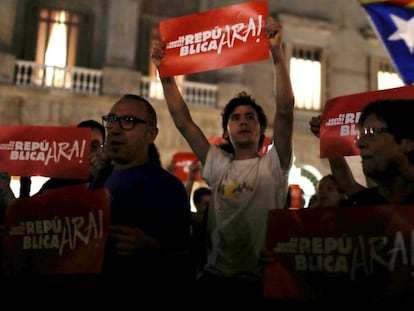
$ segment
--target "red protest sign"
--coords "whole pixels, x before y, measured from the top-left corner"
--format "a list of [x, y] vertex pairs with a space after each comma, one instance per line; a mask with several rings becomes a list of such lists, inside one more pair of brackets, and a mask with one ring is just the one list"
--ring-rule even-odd
[[323, 118], [320, 129], [320, 158], [359, 155], [359, 150], [355, 143], [356, 136], [359, 135], [358, 124], [360, 113], [363, 107], [370, 102], [379, 99], [390, 99], [394, 98], [403, 99], [412, 99], [414, 95], [414, 86], [405, 86], [403, 87], [367, 92], [338, 97], [331, 99], [326, 102], [323, 114]]
[[268, 16], [268, 4], [264, 1], [257, 1], [220, 8], [196, 14], [187, 15], [182, 17], [161, 21], [159, 25], [160, 37], [165, 46], [165, 52], [159, 68], [160, 77], [164, 77], [211, 70], [245, 63], [263, 60], [269, 57], [269, 44], [264, 32], [264, 21]]
[[353, 208], [335, 207], [288, 210], [271, 210], [268, 219], [266, 246], [274, 260], [266, 265], [263, 287], [263, 295], [268, 298], [277, 299], [332, 299], [332, 295], [346, 299], [355, 299], [356, 295], [361, 298], [382, 297], [398, 289], [402, 292], [413, 281], [412, 272], [413, 263], [407, 257], [412, 251], [412, 244], [414, 225], [414, 206], [410, 205], [397, 207], [386, 205]]
[[87, 179], [89, 176], [89, 166], [87, 158], [90, 151], [90, 129], [71, 126], [57, 127], [59, 126], [22, 126], [4, 125], [0, 127], [0, 172], [7, 172], [13, 176], [43, 176], [61, 178], [81, 178]]
[[271, 145], [271, 141], [270, 137], [268, 137], [266, 136], [263, 141], [263, 145], [261, 149], [259, 151], [260, 154], [262, 155], [266, 154], [269, 148], [270, 143]]
[[[176, 176], [182, 181], [185, 182], [188, 180], [189, 174], [189, 168], [192, 162], [197, 159], [194, 153], [190, 152], [178, 152], [173, 155], [172, 163], [173, 165], [173, 169], [172, 173]], [[195, 179], [196, 181], [200, 181], [201, 179], [199, 175], [199, 172], [196, 172]]]
[[85, 184], [50, 190], [41, 195], [15, 200], [9, 205], [6, 215], [5, 224], [6, 234], [4, 238], [4, 266], [7, 274], [29, 274], [27, 275], [97, 273], [101, 272], [105, 242], [107, 238], [109, 222], [109, 193], [107, 189], [88, 190]]

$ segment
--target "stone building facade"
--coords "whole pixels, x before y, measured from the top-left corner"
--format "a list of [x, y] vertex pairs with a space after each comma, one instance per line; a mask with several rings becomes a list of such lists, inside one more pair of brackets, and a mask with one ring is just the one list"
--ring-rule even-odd
[[[144, 78], [153, 75], [150, 58], [151, 39], [159, 21], [171, 18], [244, 2], [227, 0], [68, 0], [0, 0], [0, 124], [61, 125], [75, 124], [84, 119], [97, 119], [107, 113], [112, 104], [124, 93], [141, 93], [140, 84]], [[318, 172], [323, 175], [329, 172], [328, 160], [319, 158], [319, 142], [309, 131], [308, 122], [312, 116], [321, 113], [324, 101], [333, 97], [373, 90], [376, 83], [373, 64], [376, 58], [386, 57], [386, 52], [370, 28], [368, 21], [358, 2], [347, 0], [268, 0], [270, 14], [283, 22], [285, 47], [289, 57], [293, 46], [300, 45], [316, 46], [323, 50], [321, 108], [317, 110], [295, 109], [294, 145], [295, 166], [302, 169], [314, 183]], [[42, 8], [66, 10], [78, 14], [81, 26], [79, 32], [75, 66], [100, 71], [102, 81], [99, 93], [82, 93], [43, 87], [33, 87], [16, 84], [16, 63], [22, 60], [35, 62], [35, 41], [37, 26], [34, 16]], [[221, 109], [228, 99], [241, 90], [249, 90], [269, 115], [273, 112], [273, 86], [265, 82], [272, 81], [273, 72], [270, 61], [266, 61], [248, 64], [187, 76], [187, 80], [217, 86], [217, 102], [214, 107], [190, 106], [194, 118], [208, 136], [221, 136]], [[174, 127], [162, 98], [150, 98], [158, 112], [160, 133], [156, 141], [160, 151], [163, 164], [168, 164], [173, 154], [178, 151], [189, 151], [189, 147]], [[349, 157], [349, 162], [358, 181], [365, 184], [358, 157]]]

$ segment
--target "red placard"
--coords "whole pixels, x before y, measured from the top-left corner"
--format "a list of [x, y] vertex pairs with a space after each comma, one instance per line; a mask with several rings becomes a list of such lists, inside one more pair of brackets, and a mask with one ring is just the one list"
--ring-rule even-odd
[[29, 274], [27, 275], [97, 273], [101, 272], [104, 248], [108, 233], [109, 219], [109, 193], [107, 189], [88, 190], [86, 184], [50, 190], [41, 195], [15, 200], [9, 205], [5, 221], [6, 234], [4, 238], [4, 249], [6, 274]]
[[89, 176], [89, 166], [87, 158], [90, 152], [90, 135], [91, 129], [87, 128], [79, 128], [75, 126], [66, 126], [62, 127], [54, 126], [22, 126], [4, 125], [0, 127], [0, 172], [7, 172], [13, 176], [43, 176], [61, 178], [74, 178], [87, 179]]
[[269, 44], [264, 32], [264, 22], [268, 15], [268, 4], [265, 0], [240, 4], [189, 15], [160, 22], [159, 27], [161, 39], [165, 46], [165, 52], [159, 68], [160, 77], [178, 75], [204, 71], [267, 59], [269, 55]]
[[330, 299], [329, 295], [334, 294], [346, 299], [355, 298], [354, 294], [362, 298], [389, 294], [396, 289], [402, 290], [412, 282], [413, 261], [411, 260], [414, 223], [414, 205], [396, 206], [387, 205], [352, 208], [336, 207], [326, 207], [290, 210], [273, 210], [269, 213], [266, 246], [275, 261], [266, 265], [263, 295], [268, 298], [279, 299]]
[[[172, 173], [176, 176], [182, 181], [185, 182], [188, 180], [189, 174], [189, 167], [194, 160], [196, 160], [196, 155], [192, 152], [178, 152], [173, 155], [172, 163], [173, 161], [173, 169]], [[196, 172], [195, 179], [195, 181], [201, 181], [201, 179], [199, 175], [199, 172]]]
[[323, 118], [320, 129], [320, 158], [348, 156], [360, 154], [355, 142], [356, 136], [359, 134], [358, 125], [359, 118], [362, 107], [372, 101], [379, 99], [412, 99], [414, 95], [414, 85], [383, 90], [367, 92], [338, 97], [331, 99], [326, 102], [323, 114]]

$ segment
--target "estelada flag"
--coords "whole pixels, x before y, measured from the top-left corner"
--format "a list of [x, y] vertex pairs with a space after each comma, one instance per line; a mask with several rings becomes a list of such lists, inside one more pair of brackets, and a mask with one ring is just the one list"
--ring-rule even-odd
[[91, 129], [87, 128], [81, 128], [74, 126], [25, 126], [3, 125], [0, 128], [0, 172], [7, 172], [12, 176], [42, 176], [73, 179], [73, 178], [86, 179], [89, 177], [89, 166], [87, 158], [90, 152], [90, 135]]
[[410, 0], [390, 0], [386, 1], [382, 0], [360, 0], [362, 7], [366, 13], [372, 26], [380, 38], [402, 79], [407, 86], [414, 83], [414, 33], [412, 24], [414, 23], [414, 1]]
[[166, 48], [159, 69], [159, 77], [164, 77], [205, 71], [252, 62], [263, 60], [269, 57], [269, 43], [264, 32], [264, 22], [268, 15], [268, 4], [265, 0], [240, 4], [189, 15], [160, 22], [159, 26], [160, 38]]
[[379, 99], [414, 99], [414, 86], [406, 86], [402, 87], [361, 93], [333, 98], [327, 101], [324, 108], [323, 119], [320, 128], [320, 157], [323, 158], [349, 156], [361, 154], [355, 143], [355, 139], [359, 133], [358, 124], [359, 119], [362, 108], [370, 102]]
[[104, 249], [108, 234], [109, 220], [109, 191], [105, 189], [88, 190], [86, 184], [48, 190], [44, 194], [14, 200], [9, 206], [6, 214], [4, 244], [2, 251], [4, 267], [7, 274], [16, 275], [74, 274], [93, 273], [100, 273], [102, 268]]

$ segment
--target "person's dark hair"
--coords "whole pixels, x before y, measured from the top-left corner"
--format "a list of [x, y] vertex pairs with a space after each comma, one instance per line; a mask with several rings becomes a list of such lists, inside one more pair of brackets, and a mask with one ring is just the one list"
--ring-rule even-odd
[[326, 174], [318, 181], [317, 186], [318, 188], [319, 186], [319, 185], [322, 181], [329, 180], [333, 181], [336, 186], [337, 189], [340, 194], [346, 195], [346, 191], [342, 189], [341, 189], [340, 185], [338, 181], [333, 174]]
[[320, 182], [324, 180], [330, 180], [334, 182], [337, 187], [339, 192], [343, 192], [342, 191], [339, 187], [339, 185], [336, 179], [333, 174], [326, 174], [328, 175], [324, 175], [318, 182], [318, 186]]
[[289, 209], [291, 206], [292, 199], [291, 197], [290, 188], [289, 186], [287, 193], [285, 203], [285, 208]]
[[134, 94], [124, 94], [121, 99], [129, 99], [144, 102], [146, 105], [147, 114], [149, 118], [150, 125], [156, 127], [157, 125], [157, 115], [155, 110], [149, 101], [145, 98], [141, 96]]
[[312, 195], [309, 200], [308, 203], [307, 207], [309, 207], [307, 208], [313, 207], [314, 204], [317, 204], [318, 198], [317, 194], [316, 193]]
[[78, 123], [77, 127], [84, 128], [88, 128], [95, 129], [99, 130], [100, 133], [104, 142], [105, 142], [106, 134], [106, 132], [104, 126], [100, 123], [94, 120], [90, 119], [91, 120], [84, 120], [79, 123]]
[[148, 154], [150, 162], [152, 162], [160, 166], [162, 165], [161, 163], [161, 159], [160, 154], [157, 147], [154, 143], [152, 143], [148, 145]]
[[206, 187], [200, 187], [195, 190], [194, 189], [193, 196], [193, 200], [194, 204], [199, 204], [201, 201], [202, 196], [207, 195], [211, 195], [211, 189]]
[[338, 184], [336, 179], [333, 174], [329, 174], [322, 176], [322, 178], [318, 181], [328, 179], [332, 180], [335, 184]]
[[[267, 126], [267, 119], [262, 107], [258, 105], [253, 97], [249, 94], [244, 91], [242, 91], [230, 100], [224, 108], [222, 115], [222, 128], [225, 132], [230, 116], [238, 106], [246, 105], [252, 107], [256, 111], [260, 125], [263, 131], [263, 133]], [[259, 141], [258, 150], [262, 148], [265, 136], [266, 135], [261, 134]], [[231, 144], [231, 143], [228, 137], [225, 137], [226, 140]]]

